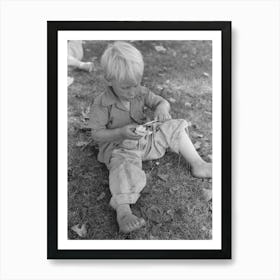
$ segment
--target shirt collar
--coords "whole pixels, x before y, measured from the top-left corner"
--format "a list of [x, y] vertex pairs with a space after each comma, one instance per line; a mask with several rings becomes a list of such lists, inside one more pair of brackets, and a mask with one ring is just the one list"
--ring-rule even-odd
[[107, 87], [106, 90], [102, 96], [102, 105], [105, 106], [109, 106], [119, 102], [118, 98], [115, 95], [109, 87]]

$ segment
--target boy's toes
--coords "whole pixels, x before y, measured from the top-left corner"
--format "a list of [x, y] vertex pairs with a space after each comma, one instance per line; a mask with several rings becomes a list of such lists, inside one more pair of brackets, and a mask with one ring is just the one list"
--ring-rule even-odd
[[212, 178], [212, 164], [210, 163], [205, 163], [200, 165], [192, 167], [191, 172], [194, 177], [201, 178]]
[[136, 229], [141, 227], [145, 224], [145, 220], [143, 218], [139, 219], [141, 218], [137, 218], [133, 224], [132, 228], [136, 228]]
[[137, 220], [135, 220], [132, 224], [131, 223], [129, 227], [130, 231], [133, 231], [138, 229], [145, 225], [145, 220], [141, 218], [142, 219], [137, 218]]
[[127, 233], [134, 231], [140, 228], [145, 225], [145, 221], [143, 218], [139, 218], [131, 214], [132, 215], [129, 215], [125, 216], [118, 220], [119, 226], [119, 228], [120, 232]]

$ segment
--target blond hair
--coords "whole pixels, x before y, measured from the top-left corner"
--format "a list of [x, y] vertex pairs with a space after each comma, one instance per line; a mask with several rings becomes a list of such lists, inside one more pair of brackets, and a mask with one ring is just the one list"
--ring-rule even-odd
[[119, 82], [128, 81], [138, 82], [141, 78], [143, 74], [144, 66], [143, 58], [141, 53], [135, 47], [128, 43], [122, 41], [118, 41], [108, 46], [104, 52], [101, 58], [101, 65], [104, 71], [105, 79], [109, 81], [115, 80]]

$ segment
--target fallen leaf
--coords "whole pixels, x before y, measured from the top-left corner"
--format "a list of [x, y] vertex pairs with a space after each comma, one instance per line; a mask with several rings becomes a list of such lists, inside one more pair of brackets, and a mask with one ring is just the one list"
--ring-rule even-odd
[[[103, 166], [100, 162], [96, 162], [92, 165], [90, 166], [93, 168], [99, 168]], [[92, 156], [92, 153], [89, 153], [88, 156]]]
[[194, 131], [193, 134], [192, 132], [193, 137], [198, 138], [202, 138], [203, 136], [203, 134], [198, 133]]
[[184, 212], [181, 208], [179, 208], [175, 210], [174, 215], [176, 219], [182, 219]]
[[[152, 188], [151, 187], [146, 185], [142, 191], [140, 192], [143, 194], [150, 194], [152, 190]], [[147, 179], [148, 181], [148, 178]]]
[[184, 103], [185, 107], [191, 108], [192, 105], [190, 104], [192, 103], [186, 102]]
[[97, 197], [97, 201], [98, 201], [102, 200], [105, 196], [106, 195], [105, 192], [103, 192]]
[[212, 202], [211, 199], [209, 203], [208, 201], [208, 208], [209, 206], [208, 210], [211, 214], [212, 212]]
[[202, 192], [203, 192], [203, 196], [206, 201], [208, 201], [212, 199], [212, 190], [210, 189], [203, 189]]
[[68, 117], [69, 128], [77, 129], [81, 129], [81, 122], [79, 118], [71, 116], [72, 117]]
[[207, 229], [207, 227], [206, 226], [202, 226], [201, 230], [204, 231], [208, 230]]
[[197, 54], [197, 50], [194, 46], [192, 49], [192, 54], [195, 55]]
[[86, 225], [84, 224], [80, 227], [79, 228], [79, 224], [75, 225], [70, 228], [75, 232], [81, 237], [85, 237], [87, 233]]
[[165, 216], [164, 214], [163, 221], [165, 222], [169, 222], [173, 220], [174, 219], [174, 215], [173, 210], [169, 209], [168, 211], [167, 209]]
[[89, 119], [89, 115], [91, 107], [92, 106], [88, 106], [86, 107], [82, 107], [82, 109], [81, 113], [84, 119]]
[[169, 100], [171, 103], [175, 103], [176, 101], [176, 99], [175, 99], [171, 97], [170, 96]]
[[159, 178], [164, 181], [167, 182], [169, 176], [167, 174], [163, 174], [159, 173], [158, 175], [157, 173], [158, 178]]
[[98, 59], [97, 58], [96, 56], [92, 56], [89, 60], [92, 62], [93, 62]]
[[160, 85], [158, 85], [155, 87], [159, 90], [162, 90], [164, 88]]
[[192, 60], [190, 64], [190, 67], [193, 68], [196, 66], [196, 61], [194, 60]]
[[171, 215], [173, 211], [171, 209], [167, 210], [166, 214], [167, 213], [169, 215]]
[[162, 192], [163, 185], [160, 185], [156, 184], [152, 187], [152, 191], [158, 193]]
[[74, 82], [74, 78], [72, 77], [67, 77], [67, 86], [69, 86]]
[[156, 240], [158, 238], [152, 235], [151, 236], [150, 234], [149, 239], [154, 240]]
[[201, 143], [202, 142], [199, 141], [195, 142], [194, 146], [196, 150], [199, 150], [201, 147]]
[[[102, 185], [107, 186], [105, 185], [109, 185], [109, 180], [106, 178], [105, 177], [102, 181]], [[102, 164], [99, 165], [102, 166]]]
[[155, 50], [158, 52], [166, 52], [166, 48], [165, 48], [162, 46], [155, 46]]
[[162, 211], [159, 207], [155, 206], [153, 206], [149, 207], [146, 211], [146, 215], [148, 218], [150, 220], [157, 223], [160, 223], [162, 219]]
[[155, 237], [159, 235], [160, 231], [161, 224], [156, 224], [158, 225], [154, 225], [151, 230], [152, 235]]
[[157, 161], [154, 163], [158, 166], [160, 163]]
[[169, 191], [172, 195], [173, 194], [179, 190], [180, 188], [180, 186], [178, 185], [174, 185], [176, 186], [170, 187]]
[[209, 182], [209, 179], [205, 180], [207, 179], [203, 180], [202, 180], [201, 184], [200, 182], [201, 189], [211, 189], [212, 186], [211, 185]]
[[209, 77], [209, 75], [206, 71], [205, 73], [204, 71], [203, 76], [208, 77]]
[[78, 141], [76, 144], [77, 147], [82, 147], [88, 144], [88, 142], [86, 141]]

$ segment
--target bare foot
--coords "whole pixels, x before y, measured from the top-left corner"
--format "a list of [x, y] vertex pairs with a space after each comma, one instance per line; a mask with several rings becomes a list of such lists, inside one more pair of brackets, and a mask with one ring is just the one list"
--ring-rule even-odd
[[81, 62], [79, 68], [81, 69], [89, 72], [93, 71], [94, 67], [94, 64], [91, 62]]
[[138, 218], [137, 216], [133, 215], [130, 209], [129, 205], [122, 205], [118, 207], [117, 212], [117, 222], [118, 220], [119, 228], [120, 232], [127, 233], [134, 231], [140, 228], [145, 225], [145, 220], [142, 218]]
[[191, 167], [191, 172], [194, 177], [201, 178], [212, 178], [212, 163], [208, 163], [203, 161], [202, 162], [195, 164], [194, 163]]

